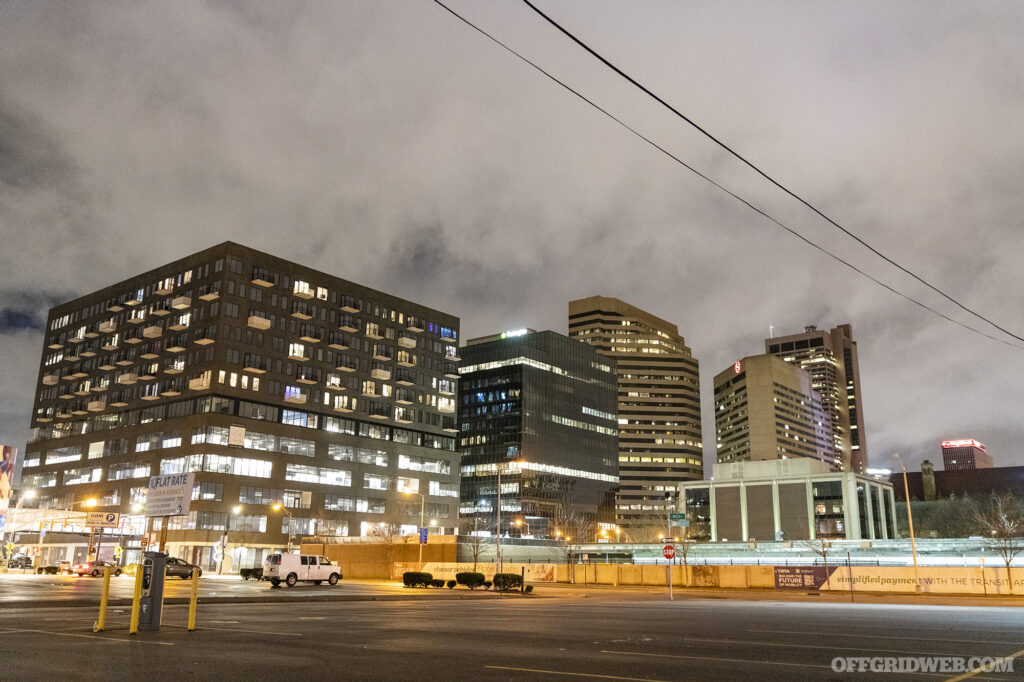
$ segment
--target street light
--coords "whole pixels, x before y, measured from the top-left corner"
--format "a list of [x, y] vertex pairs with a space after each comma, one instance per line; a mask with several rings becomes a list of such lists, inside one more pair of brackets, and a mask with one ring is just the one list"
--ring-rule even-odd
[[[425, 497], [422, 493], [417, 492], [406, 486], [401, 492], [408, 495], [418, 495], [421, 499], [421, 503], [420, 518], [418, 528], [418, 535], [421, 534], [424, 527], [424, 513]], [[418, 567], [422, 572], [422, 552], [423, 544], [422, 540], [419, 536], [417, 539], [419, 546], [419, 554]]]
[[906, 468], [898, 453], [894, 453], [894, 457], [899, 463], [902, 470], [905, 492], [905, 499], [908, 516], [908, 523], [912, 547], [912, 553], [915, 576], [915, 591], [919, 593], [921, 588], [918, 571], [918, 565], [916, 551], [916, 545], [909, 494]]
[[292, 513], [280, 503], [276, 503], [272, 505], [272, 509], [276, 511], [282, 511], [288, 516], [287, 551], [289, 554], [291, 551], [291, 529]]
[[522, 519], [518, 519], [514, 521], [514, 523], [520, 531], [520, 537], [524, 536], [523, 535], [524, 529], [526, 534], [530, 534], [530, 528], [529, 524]]

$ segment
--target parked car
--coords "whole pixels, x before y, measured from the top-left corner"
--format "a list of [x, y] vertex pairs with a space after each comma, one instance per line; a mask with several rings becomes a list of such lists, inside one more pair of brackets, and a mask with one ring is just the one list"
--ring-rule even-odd
[[193, 568], [198, 571], [200, 577], [203, 571], [197, 566], [187, 562], [179, 558], [172, 557], [168, 557], [166, 561], [165, 573], [167, 577], [177, 577], [183, 579], [191, 579]]
[[299, 581], [313, 582], [316, 586], [326, 580], [331, 586], [336, 585], [342, 577], [341, 567], [324, 556], [288, 554], [272, 554], [264, 559], [263, 567], [262, 580], [270, 581], [272, 585], [276, 587], [283, 581], [291, 588]]
[[109, 562], [101, 560], [95, 561], [88, 561], [72, 566], [72, 573], [76, 574], [80, 577], [87, 575], [94, 577], [102, 575], [104, 567], [109, 567], [111, 571], [111, 575], [116, 577], [121, 575], [122, 571], [121, 568]]
[[18, 556], [10, 559], [7, 565], [9, 569], [25, 569], [32, 568], [32, 558], [27, 556]]

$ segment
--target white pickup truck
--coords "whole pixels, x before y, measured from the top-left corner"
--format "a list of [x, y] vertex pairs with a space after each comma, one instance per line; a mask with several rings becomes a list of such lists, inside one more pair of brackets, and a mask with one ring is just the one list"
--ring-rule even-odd
[[341, 567], [323, 556], [292, 554], [271, 554], [264, 559], [262, 580], [270, 581], [275, 588], [282, 582], [292, 588], [298, 581], [312, 582], [317, 585], [325, 581], [332, 586], [337, 584], [342, 577]]

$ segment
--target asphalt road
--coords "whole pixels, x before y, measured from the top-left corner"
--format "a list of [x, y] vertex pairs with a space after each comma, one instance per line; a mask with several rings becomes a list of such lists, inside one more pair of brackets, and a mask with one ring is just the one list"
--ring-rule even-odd
[[[1024, 608], [926, 606], [725, 600], [684, 597], [673, 602], [636, 595], [628, 601], [610, 591], [604, 594], [457, 600], [418, 599], [405, 601], [200, 605], [197, 632], [186, 632], [186, 607], [168, 606], [162, 631], [127, 635], [127, 609], [112, 609], [106, 632], [92, 633], [93, 611], [82, 608], [0, 609], [0, 658], [4, 680], [224, 679], [229, 680], [369, 680], [736, 679], [751, 678], [779, 680], [859, 678], [857, 674], [833, 672], [834, 657], [1024, 656]], [[1018, 674], [983, 674], [971, 679], [1024, 679], [1024, 660], [1016, 659]], [[950, 679], [953, 673], [906, 676], [915, 679]], [[877, 679], [899, 679], [899, 674], [867, 675]]]

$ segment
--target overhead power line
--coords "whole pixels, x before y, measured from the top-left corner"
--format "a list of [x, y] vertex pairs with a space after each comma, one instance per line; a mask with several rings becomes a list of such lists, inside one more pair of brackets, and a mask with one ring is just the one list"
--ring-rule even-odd
[[808, 201], [771, 176], [693, 120], [681, 112], [600, 54], [537, 7], [529, 0], [521, 1], [566, 36], [620, 76], [687, 123], [780, 190], [799, 202], [833, 226], [883, 260], [927, 287], [971, 315], [1019, 341], [1024, 341], [1023, 337], [1012, 332], [957, 300], [923, 278], [886, 255], [858, 236], [834, 220]]
[[432, 1], [463, 23], [482, 35], [589, 105], [678, 164], [785, 231], [888, 291], [949, 322], [994, 341], [1024, 351], [1024, 347], [996, 337], [969, 325], [954, 319], [883, 282], [803, 235], [687, 163], [666, 149], [555, 76], [508, 45], [464, 17], [440, 0]]

